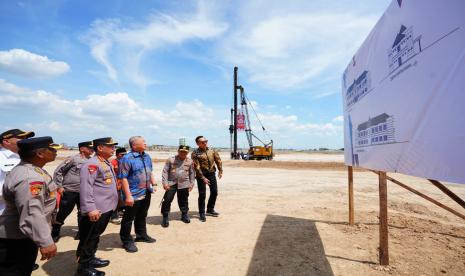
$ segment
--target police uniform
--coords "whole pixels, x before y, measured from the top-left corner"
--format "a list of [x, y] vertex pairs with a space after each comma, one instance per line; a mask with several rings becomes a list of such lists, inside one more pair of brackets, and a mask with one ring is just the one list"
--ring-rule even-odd
[[[111, 214], [116, 208], [118, 201], [115, 173], [109, 161], [97, 155], [87, 160], [82, 166], [80, 172], [80, 199], [81, 217], [79, 220], [79, 225], [80, 239], [76, 254], [78, 258], [79, 265], [77, 275], [104, 275], [103, 273], [92, 268], [109, 265], [109, 261], [103, 261], [95, 257], [95, 255], [98, 245], [100, 236], [105, 230], [108, 224]], [[100, 145], [118, 145], [109, 137], [93, 140], [94, 149]], [[96, 210], [100, 211], [101, 215], [98, 221], [94, 222], [90, 221], [88, 213]]]
[[[3, 192], [6, 204], [4, 212], [0, 216], [0, 275], [30, 275], [38, 253], [38, 247], [42, 248], [50, 246], [54, 244], [53, 240], [50, 234], [52, 215], [56, 205], [56, 199], [57, 187], [52, 178], [45, 170], [26, 161], [22, 160], [7, 176], [4, 183]], [[18, 144], [20, 151], [30, 151], [35, 149], [51, 147], [56, 148], [60, 147], [53, 143], [52, 137], [38, 137], [19, 141]]]
[[[7, 149], [1, 146], [0, 151], [0, 214], [2, 213], [5, 207], [5, 203], [3, 199], [2, 192], [3, 183], [4, 183], [6, 175], [9, 172], [20, 162], [20, 158], [18, 154]], [[5, 139], [16, 137], [21, 139], [33, 137], [35, 132], [27, 132], [17, 129], [11, 129], [0, 134], [0, 143]]]
[[[79, 153], [66, 159], [55, 169], [54, 176], [54, 180], [58, 187], [64, 189], [64, 191], [61, 198], [58, 212], [52, 226], [52, 236], [56, 242], [58, 241], [61, 227], [64, 223], [65, 220], [73, 210], [75, 205], [77, 205], [78, 211], [78, 220], [80, 213], [80, 200], [79, 196], [80, 186], [80, 170], [82, 166], [88, 159], [83, 154]], [[78, 143], [78, 148], [85, 147], [92, 147], [92, 141]]]
[[[162, 184], [170, 186], [170, 189], [166, 191], [163, 200], [161, 210], [163, 217], [162, 227], [168, 227], [168, 216], [170, 211], [171, 203], [173, 200], [176, 193], [179, 207], [182, 213], [182, 220], [186, 223], [190, 222], [188, 215], [188, 204], [189, 188], [194, 187], [195, 176], [195, 172], [192, 159], [187, 157], [183, 160], [179, 159], [177, 155], [170, 158], [166, 162], [162, 174]], [[181, 151], [189, 152], [189, 146], [180, 146], [178, 150]]]
[[198, 148], [192, 152], [191, 156], [194, 163], [196, 174], [199, 195], [198, 202], [199, 214], [201, 219], [205, 220], [205, 209], [206, 189], [206, 185], [204, 182], [205, 178], [209, 180], [210, 195], [207, 206], [207, 214], [213, 214], [216, 216], [217, 214], [214, 210], [215, 205], [218, 193], [217, 181], [215, 173], [216, 171], [215, 164], [218, 169], [219, 173], [222, 173], [222, 163], [218, 152], [214, 150], [207, 147], [206, 149]]

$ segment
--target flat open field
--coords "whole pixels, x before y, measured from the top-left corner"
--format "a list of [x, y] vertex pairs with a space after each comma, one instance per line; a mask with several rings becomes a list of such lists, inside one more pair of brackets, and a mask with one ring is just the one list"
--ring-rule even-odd
[[[119, 239], [119, 226], [110, 224], [102, 236], [97, 256], [111, 260], [111, 264], [103, 270], [109, 275], [444, 275], [465, 275], [465, 222], [419, 197], [391, 183], [388, 184], [389, 215], [389, 238], [391, 265], [386, 267], [378, 266], [378, 189], [377, 175], [368, 171], [356, 171], [354, 176], [356, 219], [357, 226], [348, 227], [347, 184], [347, 172], [342, 163], [344, 156], [335, 154], [279, 154], [274, 161], [230, 161], [226, 152], [222, 155], [224, 162], [224, 177], [219, 182], [219, 196], [216, 209], [222, 215], [217, 218], [207, 217], [205, 224], [199, 221], [197, 215], [197, 191], [195, 187], [189, 198], [192, 222], [188, 225], [181, 222], [176, 200], [173, 202], [170, 227], [165, 229], [160, 226], [161, 218], [159, 206], [163, 193], [160, 189], [154, 194], [147, 221], [149, 235], [158, 239], [155, 244], [138, 243], [139, 252], [130, 254], [125, 252]], [[72, 239], [77, 228], [75, 212], [66, 221], [58, 247], [58, 256], [47, 262], [38, 261], [40, 268], [32, 275], [73, 275], [76, 269], [75, 252], [78, 243]], [[402, 175], [388, 174], [401, 181], [458, 210], [459, 206], [426, 180]], [[157, 178], [160, 183], [163, 161], [172, 153], [164, 152], [151, 152]], [[465, 185], [447, 185], [461, 197], [465, 199]], [[50, 174], [68, 152], [61, 152], [58, 160], [46, 166]]]

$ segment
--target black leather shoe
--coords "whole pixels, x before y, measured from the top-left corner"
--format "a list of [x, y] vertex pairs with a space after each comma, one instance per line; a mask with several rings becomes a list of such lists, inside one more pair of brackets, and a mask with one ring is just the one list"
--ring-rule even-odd
[[123, 242], [123, 247], [127, 252], [132, 253], [139, 251], [137, 250], [139, 249], [135, 246], [134, 242], [125, 242], [124, 244]]
[[87, 265], [82, 265], [80, 264], [75, 275], [76, 276], [101, 276], [105, 275], [105, 272], [97, 270], [94, 268], [90, 267]]
[[188, 215], [189, 214], [182, 214], [182, 216], [181, 220], [185, 223], [188, 224], [186, 223], [190, 223], [190, 219]]
[[109, 260], [103, 260], [99, 258], [95, 257], [90, 261], [89, 261], [88, 265], [93, 268], [98, 268], [107, 266], [111, 263], [110, 262]]
[[209, 210], [209, 212], [207, 209], [207, 215], [215, 217], [219, 217], [217, 216], [221, 215], [217, 212], [213, 210]]
[[161, 225], [164, 229], [165, 228], [169, 227], [169, 221], [168, 217], [163, 217], [163, 220]]
[[199, 220], [203, 222], [207, 221], [206, 220], [206, 217], [204, 213], [200, 213], [199, 216]]
[[136, 237], [135, 241], [138, 242], [155, 243], [156, 241], [157, 240], [147, 235], [144, 236]]
[[32, 271], [34, 271], [38, 269], [39, 267], [39, 265], [38, 264], [34, 264], [33, 267]]

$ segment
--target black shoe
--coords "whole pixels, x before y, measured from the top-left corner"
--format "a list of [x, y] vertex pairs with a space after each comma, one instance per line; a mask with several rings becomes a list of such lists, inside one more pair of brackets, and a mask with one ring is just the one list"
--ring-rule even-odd
[[101, 276], [105, 275], [105, 272], [97, 270], [87, 265], [80, 264], [75, 275], [76, 276]]
[[110, 262], [109, 260], [103, 260], [99, 258], [95, 257], [89, 261], [88, 266], [89, 266], [93, 268], [97, 268], [109, 266]]
[[52, 227], [51, 235], [54, 242], [57, 243], [60, 238], [60, 233], [61, 225], [54, 224]]
[[124, 242], [123, 244], [123, 248], [127, 251], [125, 252], [133, 253], [138, 251], [137, 247], [135, 246], [134, 242]]
[[215, 217], [219, 217], [217, 216], [221, 215], [217, 212], [213, 210], [207, 210], [207, 215]]
[[80, 236], [79, 232], [77, 232], [74, 238], [74, 240], [80, 240]]
[[185, 223], [188, 224], [186, 223], [190, 223], [190, 219], [188, 215], [189, 214], [182, 214], [182, 216], [181, 220]]
[[163, 217], [163, 220], [161, 225], [164, 229], [165, 228], [169, 227], [169, 218], [167, 217]]
[[200, 213], [199, 216], [199, 220], [203, 222], [207, 221], [206, 220], [205, 214], [204, 213]]
[[38, 264], [34, 264], [32, 270], [33, 271], [37, 270], [39, 267], [39, 265]]
[[156, 241], [157, 240], [147, 235], [144, 236], [136, 237], [135, 241], [138, 242], [155, 243]]

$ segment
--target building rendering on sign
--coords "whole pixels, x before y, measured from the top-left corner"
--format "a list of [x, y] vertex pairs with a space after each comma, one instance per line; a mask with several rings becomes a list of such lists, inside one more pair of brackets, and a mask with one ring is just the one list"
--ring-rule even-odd
[[414, 39], [413, 36], [413, 28], [411, 27], [407, 28], [402, 24], [399, 33], [397, 34], [388, 56], [389, 56], [389, 68], [391, 73], [398, 68], [407, 61], [416, 55], [421, 51], [421, 42], [420, 44], [421, 35]]
[[357, 126], [355, 137], [355, 147], [360, 147], [376, 145], [391, 143], [395, 142], [395, 135], [394, 121], [393, 117], [385, 113], [383, 113], [362, 123]]
[[351, 84], [347, 90], [346, 95], [346, 104], [348, 108], [357, 102], [370, 91], [370, 87], [371, 85], [369, 73], [368, 71], [364, 71], [359, 77], [355, 79], [353, 83]]

